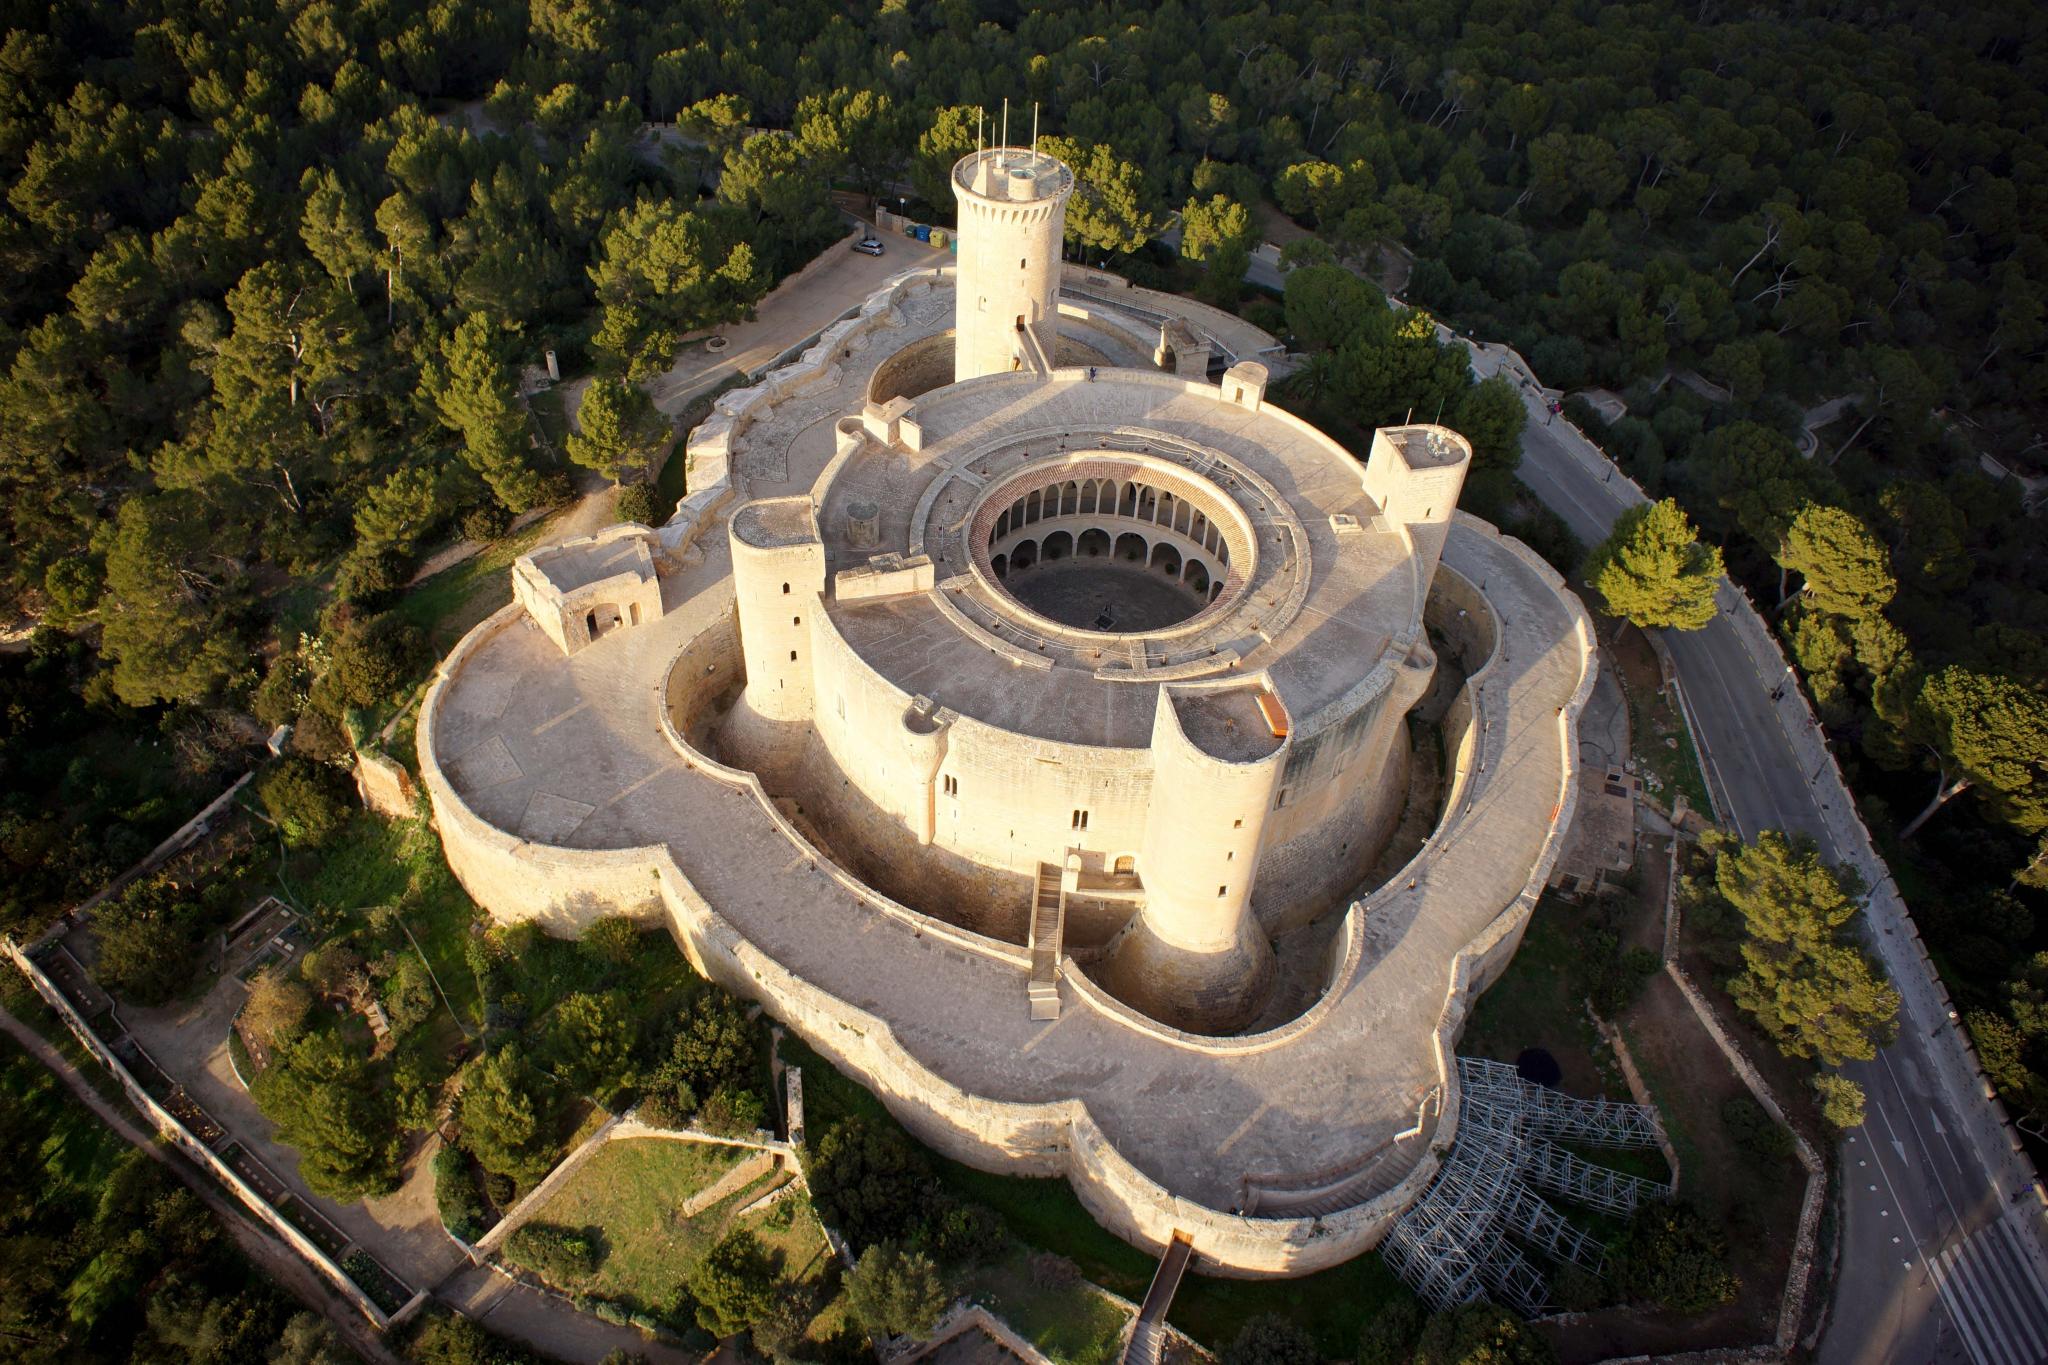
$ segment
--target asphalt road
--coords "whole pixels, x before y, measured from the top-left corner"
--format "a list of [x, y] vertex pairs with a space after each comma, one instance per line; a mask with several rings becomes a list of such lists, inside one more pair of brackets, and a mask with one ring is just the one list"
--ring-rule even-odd
[[[1929, 1038], [1953, 1026], [1907, 992], [1898, 1039], [1873, 1061], [1846, 1068], [1868, 1095], [1867, 1122], [1840, 1147], [1843, 1219], [1838, 1277], [1818, 1355], [1821, 1365], [2021, 1365], [2048, 1360], [2048, 1291], [2044, 1291], [2041, 1252], [2043, 1213], [2030, 1189], [2017, 1188], [1999, 1152], [1986, 1153], [1973, 1139], [1987, 1118], [1981, 1111], [1964, 1123], [1937, 1072]], [[1794, 753], [1770, 694], [1785, 678], [1761, 676], [1725, 613], [1701, 632], [1667, 633], [1717, 805], [1743, 837], [1767, 828], [1807, 833], [1836, 862], [1845, 858], [1827, 829], [1813, 770]], [[1576, 439], [1567, 427], [1546, 425], [1544, 410], [1533, 397], [1520, 476], [1589, 546], [1602, 538], [1625, 504], [1608, 478], [1567, 443]]]

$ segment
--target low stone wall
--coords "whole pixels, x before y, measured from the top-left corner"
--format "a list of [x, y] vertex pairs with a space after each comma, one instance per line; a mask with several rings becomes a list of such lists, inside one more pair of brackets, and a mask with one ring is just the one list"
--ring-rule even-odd
[[[107, 1047], [49, 977], [10, 937], [0, 938], [0, 948], [55, 1011], [82, 1046], [114, 1076], [135, 1109], [171, 1144], [219, 1181], [270, 1231], [282, 1239], [340, 1292], [381, 1333], [393, 1322], [355, 1283], [341, 1267], [275, 1209], [141, 1086], [117, 1056]], [[408, 1303], [403, 1311], [416, 1308], [416, 1304]]]

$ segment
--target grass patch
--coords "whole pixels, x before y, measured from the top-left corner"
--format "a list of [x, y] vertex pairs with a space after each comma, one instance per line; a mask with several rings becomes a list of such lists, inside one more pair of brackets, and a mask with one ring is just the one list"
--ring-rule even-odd
[[129, 1145], [73, 1097], [66, 1085], [9, 1036], [0, 1035], [0, 1094], [5, 1096], [12, 1129], [19, 1135], [41, 1135], [33, 1151], [17, 1150], [12, 1154], [12, 1171], [17, 1177], [31, 1170], [40, 1172], [40, 1197], [78, 1198], [88, 1201], [87, 1209], [97, 1203], [99, 1193]]
[[[783, 1280], [813, 1283], [836, 1275], [836, 1263], [808, 1201], [794, 1195], [741, 1221], [737, 1214], [767, 1190], [778, 1175], [765, 1173], [688, 1218], [681, 1213], [687, 1200], [716, 1183], [753, 1154], [740, 1148], [665, 1139], [632, 1139], [606, 1143], [537, 1215], [537, 1222], [581, 1230], [598, 1245], [599, 1262], [588, 1275], [570, 1276], [557, 1287], [685, 1328], [689, 1301], [684, 1287], [694, 1266], [727, 1231], [739, 1225], [755, 1234], [778, 1262]], [[808, 1334], [816, 1341], [828, 1340], [847, 1319], [843, 1297], [835, 1296], [813, 1321]]]
[[680, 1208], [691, 1195], [715, 1182], [745, 1157], [742, 1149], [659, 1139], [638, 1139], [607, 1142], [536, 1215], [536, 1221], [563, 1227], [600, 1229], [602, 1252], [596, 1271], [577, 1282], [558, 1286], [664, 1317], [675, 1308], [686, 1275], [721, 1234], [731, 1210], [721, 1203], [694, 1219], [681, 1218]]
[[458, 1017], [472, 1024], [481, 1023], [481, 1007], [475, 979], [466, 962], [463, 948], [478, 910], [448, 869], [437, 837], [425, 821], [391, 821], [360, 810], [326, 847], [291, 855], [280, 876], [286, 892], [330, 934], [339, 929], [364, 927], [361, 911], [380, 906], [397, 906], [400, 920], [380, 946], [395, 951], [409, 950], [416, 943]]
[[1033, 1273], [1031, 1249], [1020, 1245], [1005, 1258], [976, 1272], [963, 1287], [968, 1295], [991, 1310], [1048, 1357], [1062, 1365], [1107, 1365], [1116, 1359], [1121, 1335], [1129, 1314], [1083, 1279], [1051, 1281]]
[[514, 560], [544, 539], [556, 514], [552, 514], [513, 534], [490, 544], [475, 555], [436, 574], [412, 588], [392, 610], [398, 617], [422, 629], [428, 636], [433, 658], [440, 659], [471, 628], [512, 600], [510, 569]]
[[1286, 1317], [1311, 1334], [1324, 1358], [1343, 1360], [1356, 1356], [1359, 1333], [1369, 1318], [1412, 1296], [1374, 1252], [1327, 1270], [1294, 1280], [1228, 1280], [1192, 1275], [1183, 1280], [1168, 1315], [1170, 1323], [1216, 1351], [1228, 1346], [1249, 1319], [1269, 1312]]
[[1591, 913], [1546, 893], [1535, 908], [1522, 943], [1505, 974], [1476, 1003], [1457, 1048], [1463, 1054], [1513, 1062], [1523, 1050], [1534, 1047], [1548, 1049], [1563, 1070], [1562, 1089], [1584, 1097], [1629, 1098], [1625, 1088], [1613, 1074], [1611, 1056], [1586, 1014], [1583, 1003], [1590, 985], [1581, 939], [1593, 920]]
[[996, 1212], [1014, 1236], [1026, 1244], [1058, 1252], [1073, 1261], [1087, 1278], [1128, 1298], [1141, 1298], [1152, 1276], [1157, 1260], [1107, 1231], [1089, 1214], [1065, 1179], [1002, 1176], [980, 1171], [932, 1153], [931, 1160], [942, 1184], [963, 1198], [985, 1204]]

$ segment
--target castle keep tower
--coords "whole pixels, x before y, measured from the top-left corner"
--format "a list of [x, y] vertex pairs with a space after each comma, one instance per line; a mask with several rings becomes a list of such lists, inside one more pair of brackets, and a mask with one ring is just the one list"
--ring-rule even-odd
[[956, 300], [955, 381], [1021, 369], [1049, 374], [1056, 340], [1058, 291], [1065, 204], [1075, 185], [1072, 171], [1056, 158], [1025, 148], [995, 147], [963, 157], [953, 169], [952, 186], [958, 205], [959, 250]]

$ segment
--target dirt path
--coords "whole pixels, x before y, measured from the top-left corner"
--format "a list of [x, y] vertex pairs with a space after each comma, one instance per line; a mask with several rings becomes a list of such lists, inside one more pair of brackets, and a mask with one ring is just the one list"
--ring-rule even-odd
[[126, 1141], [159, 1162], [178, 1177], [220, 1217], [242, 1252], [303, 1304], [322, 1314], [346, 1345], [367, 1360], [399, 1365], [400, 1360], [353, 1307], [333, 1292], [324, 1280], [290, 1249], [248, 1220], [242, 1208], [196, 1169], [177, 1157], [133, 1117], [101, 1096], [77, 1067], [41, 1036], [5, 1008], [0, 1008], [0, 1027], [71, 1089], [75, 1096]]

